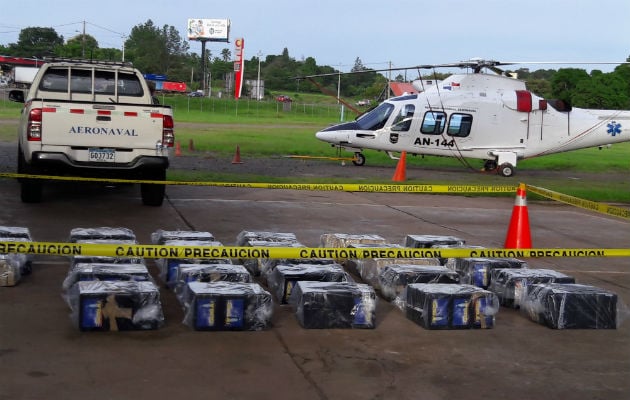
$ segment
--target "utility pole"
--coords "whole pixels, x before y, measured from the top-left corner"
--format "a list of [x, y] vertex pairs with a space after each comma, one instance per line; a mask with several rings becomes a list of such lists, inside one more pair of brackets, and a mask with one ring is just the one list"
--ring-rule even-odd
[[260, 91], [260, 78], [261, 58], [262, 54], [260, 50], [257, 55], [258, 55], [258, 66], [257, 83], [257, 87], [256, 92], [257, 100], [259, 101], [261, 100]]
[[85, 56], [86, 37], [86, 22], [87, 21], [83, 20], [83, 24], [82, 39], [82, 57], [84, 60]]

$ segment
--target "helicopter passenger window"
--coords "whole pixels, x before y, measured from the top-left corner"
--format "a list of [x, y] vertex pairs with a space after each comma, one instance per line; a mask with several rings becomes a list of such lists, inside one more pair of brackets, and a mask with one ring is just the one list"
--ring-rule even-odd
[[446, 114], [442, 112], [429, 111], [425, 113], [423, 121], [421, 128], [421, 133], [425, 134], [434, 135], [439, 135], [443, 133], [446, 118]]
[[399, 115], [397, 116], [392, 125], [391, 130], [400, 132], [405, 131], [409, 131], [412, 122], [415, 109], [415, 105], [409, 104], [404, 106], [401, 110]]
[[447, 131], [448, 136], [467, 137], [470, 133], [472, 122], [472, 116], [467, 114], [456, 114], [451, 115]]

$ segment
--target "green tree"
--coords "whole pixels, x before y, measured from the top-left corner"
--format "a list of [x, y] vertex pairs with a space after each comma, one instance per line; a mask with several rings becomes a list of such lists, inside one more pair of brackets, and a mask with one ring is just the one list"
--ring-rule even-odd
[[92, 36], [88, 34], [79, 34], [67, 40], [66, 44], [61, 51], [64, 57], [79, 58], [88, 58], [93, 57], [95, 52], [99, 49], [98, 41]]
[[126, 57], [142, 72], [168, 75], [170, 80], [185, 80], [185, 76], [189, 73], [187, 60], [189, 47], [187, 42], [184, 41], [178, 31], [172, 26], [165, 25], [161, 28], [157, 28], [150, 19], [146, 23], [134, 26], [125, 44], [126, 50]]
[[566, 69], [560, 69], [553, 77], [551, 83], [552, 97], [562, 100], [572, 105], [572, 98], [579, 82], [583, 80], [589, 80], [589, 75], [584, 69], [568, 68]]
[[42, 27], [29, 27], [21, 30], [17, 43], [9, 44], [10, 51], [11, 55], [26, 57], [40, 57], [55, 55], [64, 44], [63, 36], [58, 35], [56, 31], [52, 28]]
[[623, 79], [612, 73], [605, 74], [600, 71], [592, 71], [590, 79], [583, 79], [578, 82], [572, 97], [572, 102], [575, 106], [584, 108], [607, 109], [618, 109], [627, 108], [630, 103], [626, 84]]

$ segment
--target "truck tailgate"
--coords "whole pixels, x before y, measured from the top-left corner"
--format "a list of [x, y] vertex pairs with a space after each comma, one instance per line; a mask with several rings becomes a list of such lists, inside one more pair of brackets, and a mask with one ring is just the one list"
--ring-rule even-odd
[[163, 117], [160, 107], [124, 105], [101, 105], [74, 103], [65, 104], [44, 102], [42, 109], [42, 145], [54, 145], [80, 147], [108, 147], [122, 149], [130, 148], [139, 149], [155, 149], [157, 142], [162, 140]]

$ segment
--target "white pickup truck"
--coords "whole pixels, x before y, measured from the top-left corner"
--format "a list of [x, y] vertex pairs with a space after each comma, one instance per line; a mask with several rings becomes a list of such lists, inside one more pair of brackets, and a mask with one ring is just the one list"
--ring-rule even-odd
[[[174, 145], [174, 124], [171, 107], [157, 104], [142, 74], [128, 63], [115, 63], [80, 60], [53, 60], [42, 65], [35, 77], [29, 91], [14, 90], [10, 92], [9, 99], [24, 103], [18, 133], [18, 173], [36, 175], [62, 175], [164, 181], [169, 163], [169, 151]], [[21, 200], [26, 203], [41, 202], [43, 179], [21, 178]], [[144, 205], [161, 206], [165, 193], [165, 185], [141, 183], [141, 197]]]

